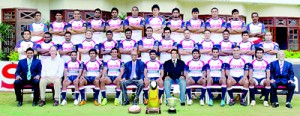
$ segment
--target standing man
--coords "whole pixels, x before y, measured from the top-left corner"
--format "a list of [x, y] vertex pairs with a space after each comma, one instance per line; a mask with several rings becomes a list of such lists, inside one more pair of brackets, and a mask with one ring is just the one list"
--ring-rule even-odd
[[273, 43], [272, 36], [271, 32], [266, 32], [265, 35], [265, 41], [260, 43], [260, 46], [263, 50], [264, 48], [265, 54], [264, 52], [263, 59], [267, 61], [269, 62], [267, 63], [270, 63], [276, 60], [276, 55], [280, 49], [278, 43], [274, 42]]
[[100, 52], [102, 56], [103, 54], [103, 61], [106, 62], [111, 59], [111, 55], [110, 55], [112, 48], [116, 47], [117, 46], [117, 42], [113, 39], [113, 35], [114, 36], [112, 31], [111, 30], [107, 30], [109, 31], [106, 31], [106, 36], [107, 40], [103, 42], [103, 43], [99, 45], [101, 47], [99, 47], [101, 51]]
[[253, 42], [255, 44], [259, 44], [262, 40], [263, 37], [265, 33], [265, 25], [263, 23], [259, 22], [258, 23], [259, 16], [257, 12], [253, 12], [251, 15], [253, 22], [248, 24], [246, 28], [249, 33], [250, 39], [249, 37], [249, 41]]
[[170, 59], [171, 59], [171, 50], [173, 49], [177, 49], [177, 44], [174, 40], [170, 38], [171, 33], [171, 29], [169, 27], [165, 27], [163, 32], [164, 36], [164, 40], [163, 38], [159, 43], [159, 52], [161, 53], [160, 56], [160, 61], [162, 64], [166, 61]]
[[238, 43], [238, 46], [240, 46], [240, 51], [241, 57], [247, 62], [245, 63], [250, 63], [252, 60], [252, 56], [253, 56], [255, 51], [255, 47], [253, 43], [254, 42], [249, 41], [249, 33], [247, 31], [243, 31], [245, 32], [242, 32], [242, 41]]
[[215, 43], [220, 43], [218, 42], [222, 41], [222, 33], [226, 28], [226, 23], [224, 19], [218, 17], [218, 13], [219, 13], [217, 8], [215, 7], [211, 9], [211, 12], [212, 18], [210, 18], [210, 19], [206, 21], [205, 25], [206, 29], [210, 30], [211, 34], [211, 40]]
[[[91, 30], [87, 30], [89, 31], [86, 31], [85, 36], [86, 39], [79, 44], [78, 45], [78, 52], [81, 53], [81, 62], [82, 60], [85, 64], [90, 59], [89, 54], [88, 55], [89, 50], [94, 49], [99, 50], [99, 49], [95, 41], [92, 40], [93, 32]], [[99, 53], [99, 51], [96, 52]]]
[[59, 46], [58, 49], [59, 53], [61, 56], [61, 58], [65, 61], [63, 62], [67, 62], [71, 60], [71, 53], [72, 51], [76, 51], [76, 47], [71, 41], [71, 32], [69, 32], [67, 31], [64, 35], [65, 41], [61, 44], [57, 45]]
[[238, 42], [242, 41], [242, 37], [240, 36], [242, 32], [246, 30], [245, 22], [239, 18], [239, 11], [237, 9], [233, 9], [232, 12], [233, 19], [227, 22], [227, 28], [229, 31], [231, 35], [230, 37], [230, 41], [238, 43]]
[[62, 44], [65, 40], [64, 35], [66, 31], [67, 27], [67, 23], [62, 21], [62, 17], [63, 17], [61, 12], [57, 12], [55, 18], [57, 19], [51, 23], [50, 22], [49, 31], [53, 36], [52, 40], [56, 45], [58, 44]]
[[[186, 84], [186, 80], [184, 74], [185, 63], [182, 60], [178, 59], [178, 52], [176, 49], [172, 49], [171, 52], [172, 59], [169, 60], [165, 62], [163, 68], [164, 66], [164, 85], [166, 97], [167, 99], [171, 97], [170, 92], [171, 94], [171, 85], [175, 83], [179, 84], [180, 90], [180, 102], [182, 106], [185, 106], [185, 102]], [[168, 101], [165, 103], [168, 104]]]
[[41, 75], [42, 66], [41, 61], [35, 58], [33, 58], [34, 52], [35, 51], [31, 48], [27, 48], [26, 50], [26, 54], [27, 58], [20, 60], [19, 60], [15, 74], [16, 78], [16, 79], [14, 82], [14, 88], [16, 96], [16, 98], [18, 102], [17, 106], [20, 107], [22, 106], [23, 100], [23, 96], [21, 95], [21, 91], [24, 85], [25, 85], [29, 84], [33, 86], [34, 95], [33, 99], [32, 106], [36, 106], [38, 102], [39, 98], [39, 82]]
[[98, 8], [94, 10], [94, 18], [88, 22], [87, 27], [89, 29], [93, 32], [93, 35], [92, 40], [96, 42], [98, 44], [104, 42], [102, 41], [106, 41], [105, 40], [103, 33], [104, 35], [103, 31], [104, 33], [105, 21], [99, 17], [101, 17], [101, 10]]
[[120, 19], [118, 17], [119, 10], [115, 7], [114, 6], [111, 10], [111, 15], [112, 19], [108, 20], [106, 23], [106, 30], [110, 30], [112, 31], [114, 36], [113, 35], [113, 40], [118, 42], [118, 44], [119, 44], [122, 38], [121, 37], [121, 33], [119, 32], [123, 32], [123, 21]]
[[163, 29], [165, 26], [165, 19], [163, 17], [159, 16], [160, 7], [156, 4], [154, 4], [151, 9], [153, 14], [153, 16], [149, 18], [146, 19], [146, 27], [149, 28], [147, 27], [152, 27], [153, 31], [153, 37], [158, 41], [162, 40], [162, 35]]
[[43, 59], [44, 60], [48, 58], [50, 58], [50, 52], [49, 54], [50, 48], [51, 46], [55, 46], [54, 42], [51, 41], [52, 37], [52, 34], [48, 32], [44, 33], [44, 38], [43, 36], [44, 40], [42, 42], [38, 43], [36, 47], [37, 51], [39, 54], [39, 58], [43, 63]]
[[192, 16], [193, 18], [187, 21], [186, 24], [186, 28], [190, 30], [191, 34], [191, 39], [195, 41], [197, 43], [201, 42], [202, 40], [203, 42], [204, 35], [201, 33], [203, 33], [205, 29], [205, 25], [203, 20], [198, 18], [199, 13], [199, 9], [197, 8], [193, 8], [192, 11]]
[[86, 22], [82, 19], [81, 18], [81, 14], [80, 10], [76, 9], [74, 12], [74, 16], [73, 14], [74, 19], [69, 22], [68, 25], [67, 31], [71, 32], [72, 34], [72, 36], [71, 41], [76, 45], [80, 43], [85, 39], [85, 35], [84, 34], [86, 31], [86, 26], [87, 26]]
[[[132, 39], [136, 41], [138, 41], [142, 39], [142, 31], [144, 28], [145, 23], [145, 19], [144, 18], [139, 16], [139, 10], [137, 6], [133, 6], [132, 9], [131, 14], [132, 12], [132, 16], [128, 16], [124, 21], [124, 25], [125, 29], [129, 29], [128, 28], [132, 30]], [[129, 54], [130, 56], [130, 53]]]
[[122, 76], [121, 84], [122, 92], [124, 98], [122, 99], [124, 100], [123, 105], [128, 105], [129, 103], [127, 92], [127, 91], [126, 87], [131, 84], [133, 84], [137, 86], [137, 89], [135, 97], [133, 100], [133, 104], [136, 105], [137, 105], [138, 99], [138, 97], [142, 90], [144, 86], [144, 82], [143, 84], [144, 78], [144, 64], [141, 60], [137, 60], [138, 55], [136, 51], [132, 51], [131, 54], [131, 56], [132, 60], [126, 63], [125, 66], [124, 72]]
[[194, 40], [191, 40], [190, 36], [190, 32], [187, 28], [184, 32], [185, 39], [181, 41], [180, 42], [178, 45], [178, 49], [181, 59], [186, 63], [191, 59], [193, 58], [192, 54], [193, 48], [194, 50], [197, 46]]
[[[36, 43], [32, 42], [31, 39], [31, 32], [28, 30], [24, 30], [21, 34], [23, 38], [23, 40], [19, 40], [16, 44], [15, 48], [14, 49], [17, 53], [18, 51], [19, 60], [26, 58], [27, 56], [26, 50], [29, 48], [31, 48], [35, 50], [36, 48]], [[36, 51], [34, 51], [34, 54], [36, 54]]]
[[125, 28], [125, 33], [126, 39], [121, 41], [118, 47], [119, 47], [119, 48], [121, 55], [121, 60], [126, 63], [126, 62], [130, 61], [130, 55], [132, 51], [136, 51], [137, 53], [137, 43], [138, 45], [137, 41], [132, 39], [132, 30], [128, 28], [126, 30]]
[[156, 50], [157, 52], [158, 48], [158, 41], [152, 37], [153, 29], [151, 27], [147, 27], [146, 32], [146, 37], [145, 37], [141, 40], [140, 40], [138, 44], [139, 50], [141, 53], [142, 61], [145, 62], [149, 60], [150, 60], [149, 52], [152, 50]]
[[286, 102], [286, 107], [288, 108], [292, 108], [291, 101], [292, 100], [295, 88], [295, 84], [293, 67], [292, 63], [289, 62], [284, 60], [285, 58], [284, 50], [283, 52], [282, 50], [278, 52], [277, 57], [278, 55], [278, 60], [274, 61], [270, 64], [271, 82], [271, 103], [273, 103], [273, 108], [279, 107], [278, 99], [277, 94], [277, 87], [281, 85], [286, 86], [288, 91]]
[[54, 102], [53, 106], [58, 106], [59, 104], [58, 100], [59, 100], [60, 93], [61, 87], [61, 78], [63, 77], [64, 65], [64, 61], [58, 56], [57, 55], [57, 49], [55, 46], [51, 46], [49, 52], [51, 57], [44, 60], [42, 64], [43, 68], [42, 68], [40, 84], [39, 86], [40, 88], [40, 96], [41, 100], [39, 106], [41, 107], [45, 105], [46, 104], [45, 99], [46, 86], [49, 84], [53, 83], [54, 85], [54, 92], [55, 90], [54, 99], [55, 99]]
[[42, 15], [40, 11], [36, 11], [34, 14], [35, 22], [29, 25], [28, 29], [30, 30], [32, 37], [31, 36], [31, 41], [36, 42], [34, 43], [38, 43], [42, 41], [44, 33], [47, 32], [48, 32], [48, 28], [46, 24], [41, 22], [41, 17]]
[[219, 51], [220, 57], [220, 58], [223, 62], [228, 63], [229, 59], [231, 59], [233, 57], [232, 54], [232, 50], [235, 44], [236, 43], [231, 42], [230, 40], [231, 34], [230, 36], [229, 30], [224, 30], [223, 33], [223, 40], [218, 44], [220, 45], [216, 45], [219, 47], [220, 53]]
[[206, 63], [207, 63], [208, 60], [212, 58], [212, 53], [211, 49], [212, 49], [215, 43], [211, 40], [211, 32], [209, 30], [205, 30], [204, 33], [205, 39], [200, 43], [198, 43], [198, 48], [201, 54], [201, 58], [200, 59]]
[[180, 10], [178, 8], [174, 8], [172, 11], [172, 19], [168, 22], [167, 22], [166, 26], [170, 28], [171, 28], [172, 33], [171, 34], [171, 38], [176, 42], [178, 43], [182, 41], [184, 37], [183, 32], [185, 29], [184, 24], [186, 23], [181, 19], [180, 18]]

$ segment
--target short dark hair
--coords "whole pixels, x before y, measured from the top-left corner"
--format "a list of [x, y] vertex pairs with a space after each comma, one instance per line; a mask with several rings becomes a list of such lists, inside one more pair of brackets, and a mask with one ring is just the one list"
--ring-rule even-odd
[[98, 8], [97, 7], [94, 11], [94, 12], [98, 11], [100, 12], [102, 11]]
[[112, 53], [113, 50], [117, 50], [117, 54], [119, 52], [118, 48], [114, 47], [115, 48], [112, 48], [110, 53]]
[[39, 11], [36, 11], [34, 14], [35, 17], [38, 13], [39, 14], [41, 15], [42, 13]]
[[233, 13], [237, 12], [238, 13], [240, 12], [236, 9], [233, 9], [232, 12], [232, 16], [233, 14]]
[[25, 32], [29, 32], [30, 36], [31, 34], [30, 30], [24, 30], [21, 34], [22, 38], [23, 37]]
[[73, 53], [77, 54], [77, 51], [71, 51], [71, 55]]
[[164, 32], [169, 30], [171, 34], [171, 29], [169, 27], [165, 27], [163, 31]]
[[218, 11], [218, 8], [214, 7], [211, 9], [211, 11], [215, 9], [216, 10]]
[[133, 6], [132, 9], [135, 8], [139, 11], [139, 8], [137, 6]]
[[52, 38], [52, 34], [49, 32], [45, 32], [44, 35], [48, 34], [49, 36], [50, 34], [50, 38]]
[[147, 27], [146, 30], [151, 29], [153, 32], [153, 28], [151, 27]]
[[62, 12], [58, 11], [55, 13], [55, 15], [60, 14], [62, 15]]
[[126, 28], [128, 29], [125, 29], [125, 33], [129, 31], [132, 33], [132, 30], [130, 28]]
[[244, 34], [248, 34], [249, 35], [248, 31], [243, 31], [241, 35], [242, 37]]
[[211, 33], [211, 31], [207, 29], [205, 29], [204, 32], [208, 31], [209, 32]]
[[159, 11], [160, 9], [160, 7], [156, 4], [154, 4], [151, 9], [153, 11], [156, 7]]
[[199, 14], [199, 9], [195, 7], [195, 8], [192, 9], [192, 14], [194, 12], [198, 12]]
[[200, 54], [199, 50], [197, 49], [193, 49], [192, 51], [192, 55], [195, 51], [196, 52]]
[[178, 50], [177, 49], [172, 49], [171, 52], [171, 54], [174, 50], [178, 55]]
[[30, 51], [34, 52], [34, 49], [30, 47], [26, 49], [26, 54], [29, 50]]
[[180, 14], [180, 9], [178, 8], [173, 8], [172, 11], [172, 13], [177, 10]]
[[113, 34], [114, 33], [110, 30], [107, 30], [106, 33], [106, 35], [109, 33]]
[[252, 18], [254, 14], [257, 14], [257, 16], [259, 16], [258, 13], [257, 12], [253, 12], [251, 15]]
[[228, 32], [230, 34], [229, 30], [225, 29], [223, 32], [223, 33]]
[[151, 53], [155, 53], [157, 56], [157, 51], [156, 50], [152, 50], [149, 52], [149, 56]]
[[215, 47], [213, 47], [212, 49], [212, 53], [215, 49], [216, 50], [219, 52], [219, 48]]
[[236, 44], [233, 46], [233, 50], [235, 48], [239, 48], [240, 50], [240, 46]]
[[76, 11], [81, 12], [79, 9], [75, 9], [74, 12]]
[[68, 34], [73, 35], [70, 33], [72, 32], [66, 31], [64, 35]]
[[110, 12], [117, 11], [118, 14], [119, 12], [118, 8], [114, 7], [110, 10], [112, 11]]
[[191, 31], [187, 28], [182, 32], [189, 31], [189, 32]]
[[97, 54], [97, 53], [96, 49], [91, 49], [87, 52], [90, 54], [91, 52], [95, 52], [96, 56]]
[[263, 51], [261, 52], [264, 53], [264, 50], [262, 48], [258, 47], [255, 49], [255, 55], [256, 57], [256, 53], [259, 51]]

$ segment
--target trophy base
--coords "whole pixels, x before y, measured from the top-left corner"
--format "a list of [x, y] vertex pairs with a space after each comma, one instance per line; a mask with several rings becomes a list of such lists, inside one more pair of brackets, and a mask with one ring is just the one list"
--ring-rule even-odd
[[171, 114], [176, 114], [176, 109], [168, 109], [168, 113]]

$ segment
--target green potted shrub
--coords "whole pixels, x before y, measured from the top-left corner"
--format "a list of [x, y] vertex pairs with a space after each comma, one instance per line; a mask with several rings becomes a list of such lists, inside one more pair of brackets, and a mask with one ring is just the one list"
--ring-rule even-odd
[[286, 56], [286, 60], [294, 64], [297, 63], [295, 64], [300, 64], [300, 51], [296, 51], [284, 50], [285, 56]]
[[13, 62], [11, 63], [17, 62], [19, 60], [19, 56], [18, 52], [12, 51], [11, 51], [8, 56], [10, 62], [11, 61]]

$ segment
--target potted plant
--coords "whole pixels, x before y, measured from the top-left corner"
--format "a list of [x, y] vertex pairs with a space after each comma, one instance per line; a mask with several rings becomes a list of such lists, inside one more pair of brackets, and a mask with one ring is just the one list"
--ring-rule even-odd
[[288, 61], [294, 64], [300, 64], [300, 51], [294, 51], [288, 50], [284, 50], [285, 56], [287, 61]]
[[[0, 23], [0, 45], [2, 45], [2, 42], [7, 41], [9, 37], [10, 37], [13, 30], [13, 26], [9, 24], [4, 23]], [[6, 53], [2, 50], [4, 49], [0, 47], [1, 48], [0, 55], [0, 60], [3, 61], [7, 60], [8, 59], [7, 57], [7, 53]]]

